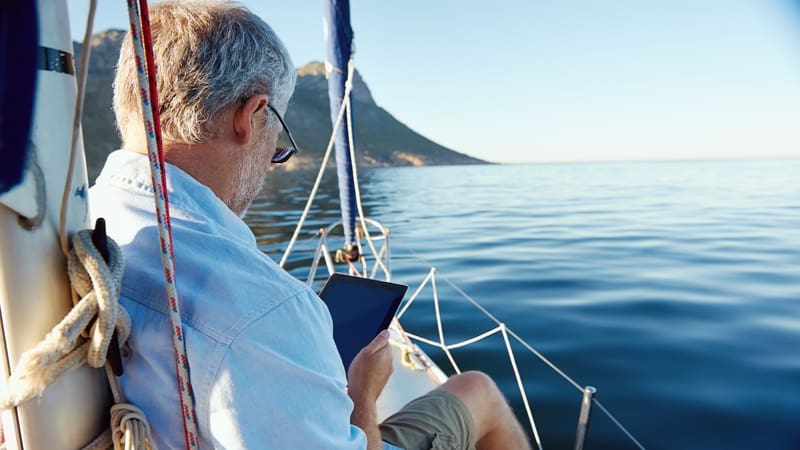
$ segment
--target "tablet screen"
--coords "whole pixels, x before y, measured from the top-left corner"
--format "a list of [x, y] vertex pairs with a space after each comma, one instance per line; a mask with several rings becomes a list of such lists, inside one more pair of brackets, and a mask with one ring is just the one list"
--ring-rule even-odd
[[382, 330], [388, 327], [407, 289], [408, 286], [336, 273], [327, 280], [319, 295], [327, 305], [332, 318], [334, 339], [346, 371], [358, 352], [370, 342]]

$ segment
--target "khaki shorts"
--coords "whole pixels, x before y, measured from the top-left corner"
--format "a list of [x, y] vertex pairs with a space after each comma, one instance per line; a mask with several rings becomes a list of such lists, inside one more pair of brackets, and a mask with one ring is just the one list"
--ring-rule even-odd
[[463, 402], [451, 393], [438, 389], [411, 401], [398, 412], [389, 417], [379, 425], [383, 441], [406, 450], [474, 450], [476, 442], [476, 431], [473, 417]]

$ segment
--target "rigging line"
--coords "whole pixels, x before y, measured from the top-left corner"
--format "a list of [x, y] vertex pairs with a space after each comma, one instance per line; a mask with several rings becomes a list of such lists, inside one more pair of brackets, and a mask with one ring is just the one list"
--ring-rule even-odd
[[[522, 339], [511, 329], [507, 328], [509, 334], [515, 338], [522, 345], [558, 374], [565, 380], [574, 386], [578, 390], [582, 392], [583, 388], [575, 381], [547, 358], [533, 347]], [[463, 297], [497, 324], [501, 326], [501, 322], [493, 315], [475, 300], [454, 283], [442, 274], [441, 277]], [[408, 250], [411, 254], [425, 264], [430, 265], [432, 264], [420, 256], [411, 249]]]
[[347, 137], [350, 150], [350, 165], [353, 170], [353, 189], [356, 195], [356, 206], [361, 224], [361, 228], [364, 232], [364, 237], [375, 258], [376, 271], [379, 266], [386, 276], [386, 281], [391, 281], [392, 274], [388, 267], [382, 261], [372, 241], [364, 214], [364, 209], [361, 205], [361, 189], [358, 183], [358, 170], [356, 162], [356, 154], [355, 143], [353, 140], [353, 112], [350, 107], [350, 92], [353, 88], [353, 80], [356, 67], [352, 55], [347, 63], [347, 80], [345, 83], [345, 101], [341, 103], [347, 103]]
[[505, 324], [500, 324], [500, 328], [508, 355], [513, 371], [527, 415], [532, 430], [539, 450], [542, 450], [542, 443], [533, 416], [526, 392], [515, 357], [508, 338], [507, 329]]
[[593, 401], [595, 405], [599, 407], [626, 436], [641, 450], [645, 450], [645, 447], [624, 427], [604, 406], [595, 398], [591, 401]]
[[[440, 275], [447, 283], [462, 295], [462, 296], [499, 325], [504, 326], [507, 333], [513, 337], [522, 345], [578, 390], [583, 392], [583, 388], [569, 376], [512, 330], [506, 327], [500, 322], [490, 313], [445, 276]], [[641, 449], [645, 449], [622, 424], [595, 398], [593, 401], [615, 424], [633, 442]], [[412, 250], [409, 250], [416, 258], [428, 265], [432, 265], [428, 261], [421, 257]], [[430, 341], [414, 336], [424, 342], [431, 343]]]
[[431, 268], [427, 275], [420, 284], [414, 292], [408, 299], [402, 309], [395, 315], [398, 320], [404, 315], [406, 311], [411, 305], [421, 292], [431, 278], [435, 272], [435, 268]]
[[[387, 258], [388, 252], [388, 236], [386, 236], [384, 245], [382, 246], [380, 251], [378, 255], [376, 256], [376, 260], [381, 260], [381, 258]], [[381, 267], [376, 263], [373, 268], [371, 276], [373, 279], [376, 277], [378, 269]]]
[[325, 237], [324, 235], [320, 237], [320, 240], [315, 251], [315, 253], [310, 266], [307, 278], [306, 283], [309, 287], [313, 287], [313, 284], [318, 267], [321, 256], [323, 251], [327, 251], [327, 247], [325, 243]]
[[470, 345], [474, 343], [487, 338], [503, 330], [503, 326], [498, 326], [494, 328], [472, 338], [453, 344], [446, 345], [448, 349], [455, 349]]
[[518, 341], [522, 345], [558, 374], [565, 380], [571, 384], [577, 389], [583, 392], [583, 388], [575, 381], [563, 371], [542, 354], [529, 344], [521, 338], [511, 329], [507, 329], [508, 333]]
[[[365, 238], [373, 254], [376, 255], [376, 266], [382, 268], [387, 279], [387, 281], [391, 281], [391, 272], [378, 255], [369, 232], [362, 206], [360, 191], [360, 186], [358, 181], [353, 132], [352, 123], [351, 99], [348, 92], [346, 99], [348, 116], [347, 117], [348, 135], [350, 151], [351, 163], [353, 174], [353, 182], [357, 207]], [[352, 56], [348, 63], [348, 78], [346, 86], [352, 87], [354, 71], [354, 62]]]
[[436, 288], [436, 277], [432, 275], [431, 282], [434, 302], [435, 314], [440, 343], [444, 352], [457, 373], [461, 374], [461, 371], [455, 360], [444, 341], [444, 334], [441, 316], [440, 312], [438, 292]]
[[358, 269], [353, 263], [352, 261], [348, 261], [348, 265], [350, 269], [356, 276], [360, 277], [364, 277], [367, 275], [366, 274], [362, 276], [362, 275]]
[[[290, 254], [298, 238], [300, 232], [310, 210], [324, 174], [335, 140], [335, 131], [340, 125], [344, 115], [346, 103], [342, 101], [336, 122], [333, 127], [333, 130], [316, 179], [306, 204], [290, 241], [279, 263], [280, 268], [284, 268]], [[349, 96], [349, 86], [346, 85], [345, 96]]]
[[[166, 294], [168, 298], [176, 373], [187, 449], [197, 448], [198, 444], [197, 419], [189, 374], [189, 366], [183, 334], [175, 276], [173, 246], [169, 210], [165, 163], [161, 138], [160, 120], [158, 106], [156, 72], [147, 0], [131, 1], [127, 1], [134, 52], [135, 50], [137, 76], [142, 104], [142, 109], [154, 194], [155, 211], [157, 216], [162, 265], [164, 269]], [[146, 68], [141, 65], [146, 63]]]
[[67, 169], [67, 175], [63, 191], [59, 219], [59, 237], [61, 250], [65, 257], [69, 257], [69, 241], [66, 228], [67, 214], [72, 193], [72, 181], [77, 152], [77, 145], [81, 135], [81, 126], [84, 104], [86, 81], [88, 73], [88, 64], [91, 51], [91, 37], [96, 8], [96, 0], [90, 0], [86, 26], [83, 40], [80, 64], [80, 69], [77, 82], [77, 95], [74, 110], [72, 138]]
[[420, 336], [410, 332], [406, 331], [406, 335], [410, 338], [416, 341], [417, 341], [430, 345], [443, 350], [444, 348], [440, 343]]

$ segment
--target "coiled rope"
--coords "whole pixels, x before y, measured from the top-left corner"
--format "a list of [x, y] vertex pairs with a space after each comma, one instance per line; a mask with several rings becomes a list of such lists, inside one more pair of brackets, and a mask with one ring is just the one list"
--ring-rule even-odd
[[[107, 367], [107, 356], [112, 335], [116, 331], [121, 342], [125, 342], [130, 334], [131, 326], [130, 317], [118, 301], [124, 267], [122, 253], [118, 245], [108, 237], [108, 264], [92, 241], [92, 231], [83, 229], [74, 235], [72, 241], [73, 246], [68, 258], [68, 272], [73, 288], [81, 298], [67, 315], [33, 348], [23, 354], [0, 395], [0, 409], [15, 407], [35, 397], [41, 396], [45, 389], [63, 374], [83, 364], [98, 368], [106, 366], [110, 385], [115, 402], [111, 412], [112, 418], [111, 431], [102, 435], [86, 448], [107, 448], [112, 440], [115, 450], [136, 450], [155, 449], [150, 433], [150, 428], [143, 413], [136, 406], [125, 403], [117, 380]], [[90, 327], [88, 340], [81, 339], [81, 332]]]

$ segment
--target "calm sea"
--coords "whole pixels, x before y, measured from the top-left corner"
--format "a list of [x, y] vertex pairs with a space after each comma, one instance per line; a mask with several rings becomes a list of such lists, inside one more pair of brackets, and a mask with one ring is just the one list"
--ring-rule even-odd
[[[599, 400], [649, 449], [800, 449], [800, 161], [738, 161], [391, 168], [361, 171], [361, 186], [367, 215], [390, 227], [395, 280], [417, 287], [429, 270], [421, 258], [437, 267], [447, 342], [456, 342], [488, 330], [493, 325], [444, 281], [452, 281], [582, 385], [596, 386]], [[514, 346], [544, 448], [572, 448], [581, 394], [520, 346]], [[302, 209], [315, 174], [273, 172], [248, 218], [263, 250], [278, 260]], [[520, 414], [524, 411], [500, 336], [454, 352], [461, 369], [479, 368], [492, 374]], [[336, 183], [329, 173], [298, 246], [301, 251], [313, 248], [313, 232], [338, 218]], [[594, 411], [586, 449], [635, 448], [598, 409]], [[412, 306], [404, 323], [410, 332], [437, 338], [430, 302]], [[290, 269], [304, 280], [311, 255], [295, 254]], [[443, 354], [424, 346], [446, 371], [451, 368]]]

